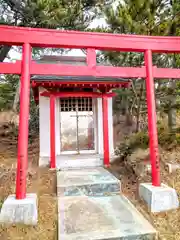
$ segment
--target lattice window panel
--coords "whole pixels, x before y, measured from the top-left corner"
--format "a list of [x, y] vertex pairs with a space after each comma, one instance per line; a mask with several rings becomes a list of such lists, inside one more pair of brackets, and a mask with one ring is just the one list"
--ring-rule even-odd
[[60, 111], [62, 112], [79, 111], [92, 111], [92, 98], [90, 97], [85, 97], [87, 98], [81, 97], [74, 97], [70, 98], [61, 98], [60, 101]]

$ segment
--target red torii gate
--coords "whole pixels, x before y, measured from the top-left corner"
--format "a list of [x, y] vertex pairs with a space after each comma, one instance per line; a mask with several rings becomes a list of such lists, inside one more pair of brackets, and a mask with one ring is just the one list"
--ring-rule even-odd
[[[135, 78], [139, 77], [146, 78], [147, 104], [148, 108], [148, 123], [150, 143], [150, 154], [152, 170], [152, 184], [155, 186], [160, 186], [160, 173], [159, 164], [158, 141], [156, 121], [156, 112], [154, 88], [154, 82], [153, 78], [180, 78], [180, 69], [157, 68], [152, 66], [152, 52], [167, 53], [180, 53], [180, 37], [163, 37], [131, 35], [126, 35], [99, 33], [82, 32], [72, 31], [64, 31], [15, 27], [2, 25], [0, 28], [0, 44], [9, 45], [23, 46], [22, 56], [22, 60], [15, 63], [0, 63], [0, 73], [9, 74], [21, 74], [20, 109], [20, 117], [19, 128], [18, 147], [17, 168], [16, 191], [16, 199], [24, 199], [26, 196], [26, 173], [28, 161], [28, 128], [30, 84], [30, 75], [34, 74], [38, 75], [85, 76], [105, 77], [106, 76], [112, 77]], [[87, 49], [87, 66], [78, 66], [54, 64], [37, 64], [31, 60], [31, 47], [46, 47]], [[96, 66], [96, 57], [95, 50], [98, 50], [143, 52], [145, 57], [145, 67], [122, 67]], [[53, 115], [54, 100], [51, 100], [51, 110]], [[104, 116], [108, 115], [104, 112]], [[108, 129], [104, 129], [106, 132]]]

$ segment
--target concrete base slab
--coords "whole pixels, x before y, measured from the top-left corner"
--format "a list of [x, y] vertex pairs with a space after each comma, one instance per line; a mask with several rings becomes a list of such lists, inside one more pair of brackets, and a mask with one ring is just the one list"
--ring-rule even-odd
[[177, 194], [175, 190], [175, 189], [169, 187], [163, 184], [159, 187], [152, 186], [152, 184], [150, 183], [141, 183], [139, 187], [139, 194], [142, 199], [144, 199], [150, 209], [150, 211], [156, 213], [170, 210], [175, 209], [179, 207], [179, 203]]
[[91, 168], [77, 169], [57, 172], [57, 192], [58, 196], [77, 196], [81, 195], [92, 196], [101, 196], [113, 194], [119, 194], [121, 186], [120, 185], [120, 181], [109, 172], [100, 166], [99, 168]]
[[40, 157], [39, 160], [39, 167], [45, 167], [50, 166], [50, 157]]
[[0, 214], [0, 223], [12, 224], [15, 223], [20, 223], [28, 225], [36, 225], [38, 221], [37, 199], [37, 195], [35, 194], [27, 194], [26, 198], [21, 200], [17, 200], [15, 197], [15, 195], [10, 195], [5, 201], [2, 206]]
[[96, 167], [103, 166], [103, 162], [98, 154], [82, 154], [78, 155], [76, 154], [74, 155], [63, 155], [57, 156], [56, 165], [58, 169], [74, 169], [90, 167]]
[[69, 240], [103, 240], [108, 239], [115, 240], [141, 240], [139, 239], [147, 240], [151, 240], [155, 239], [156, 231], [149, 223], [135, 208], [124, 196], [118, 196], [95, 197], [80, 196], [76, 197], [64, 197], [58, 198], [58, 215], [59, 219], [58, 234], [58, 239]]

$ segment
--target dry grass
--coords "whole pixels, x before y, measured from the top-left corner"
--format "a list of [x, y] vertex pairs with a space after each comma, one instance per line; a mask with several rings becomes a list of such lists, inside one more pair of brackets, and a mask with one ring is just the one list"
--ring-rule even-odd
[[[37, 193], [38, 197], [38, 225], [34, 227], [30, 226], [23, 226], [19, 225], [6, 226], [0, 225], [0, 239], [3, 240], [25, 240], [23, 239], [32, 240], [57, 240], [57, 210], [56, 187], [56, 176], [55, 172], [49, 171], [48, 168], [39, 169], [37, 166], [39, 152], [38, 147], [38, 140], [34, 140], [33, 144], [30, 144], [29, 149], [29, 165], [27, 181], [27, 191], [33, 193]], [[15, 140], [4, 138], [3, 140], [1, 137], [0, 156], [1, 161], [0, 164], [0, 202], [2, 203], [5, 198], [10, 194], [14, 194], [15, 192], [16, 161], [17, 141]]]
[[[9, 226], [11, 227], [0, 226], [0, 240], [23, 240], [25, 239], [30, 240], [57, 240], [57, 212], [56, 189], [56, 180], [55, 173], [48, 170], [48, 168], [41, 169], [37, 168], [37, 161], [39, 152], [38, 147], [38, 140], [34, 140], [29, 149], [29, 167], [27, 184], [28, 188], [28, 192], [36, 192], [38, 195], [38, 204], [39, 222], [36, 227], [18, 226]], [[122, 162], [121, 164], [114, 166], [114, 170], [118, 171], [122, 182], [122, 189], [124, 194], [134, 203], [137, 208], [155, 227], [158, 231], [161, 240], [180, 240], [180, 209], [159, 214], [151, 214], [144, 203], [138, 198], [138, 191], [139, 179], [125, 168]], [[0, 155], [1, 162], [0, 163], [0, 203], [10, 194], [15, 192], [16, 159], [17, 143], [15, 140], [5, 138], [1, 138]], [[176, 162], [180, 162], [180, 149], [178, 148], [173, 151], [167, 151], [161, 150], [161, 177], [163, 182], [175, 188], [180, 195], [180, 172], [170, 175], [165, 171], [163, 163], [167, 161]], [[145, 178], [140, 181], [146, 181], [149, 179]]]
[[[136, 207], [152, 224], [156, 228], [159, 233], [159, 239], [164, 240], [180, 240], [180, 209], [175, 210], [162, 213], [158, 214], [152, 214], [148, 209], [146, 204], [139, 199], [138, 194], [138, 186], [140, 182], [148, 182], [150, 178], [149, 176], [145, 176], [145, 178], [139, 180], [139, 178], [132, 174], [132, 172], [128, 173], [126, 168], [123, 163], [116, 164], [118, 165], [113, 166], [113, 171], [118, 171], [122, 184], [122, 190], [124, 194], [131, 200]], [[165, 162], [170, 161], [175, 163], [180, 163], [180, 148], [170, 151], [166, 151], [161, 149], [161, 178], [162, 182], [176, 189], [179, 196], [180, 196], [180, 171], [176, 171], [176, 172], [172, 174], [168, 174], [165, 170]]]

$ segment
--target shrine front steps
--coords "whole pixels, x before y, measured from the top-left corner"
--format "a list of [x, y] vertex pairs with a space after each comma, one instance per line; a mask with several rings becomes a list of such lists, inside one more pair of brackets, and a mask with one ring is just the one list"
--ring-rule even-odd
[[57, 182], [58, 204], [58, 235], [59, 239], [68, 240], [103, 240], [108, 239], [113, 240], [139, 240], [137, 239], [150, 240], [155, 239], [156, 234], [155, 230], [126, 198], [120, 192], [120, 181], [105, 169], [101, 168], [91, 168], [87, 169], [80, 169], [57, 172]]
[[121, 190], [121, 185], [119, 180], [106, 170], [102, 167], [98, 167], [96, 168], [72, 169], [70, 170], [61, 171], [57, 172], [57, 192], [58, 196], [78, 196], [82, 195], [89, 196], [103, 196], [115, 194], [119, 194]]

